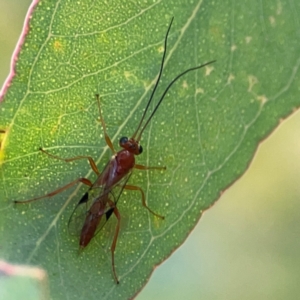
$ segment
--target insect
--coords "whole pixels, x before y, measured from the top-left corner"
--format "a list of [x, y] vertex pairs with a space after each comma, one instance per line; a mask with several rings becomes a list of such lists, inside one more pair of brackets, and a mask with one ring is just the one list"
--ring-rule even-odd
[[204, 67], [214, 62], [212, 61], [206, 63], [186, 70], [178, 75], [170, 82], [147, 119], [145, 118], [159, 83], [163, 70], [167, 48], [167, 41], [173, 20], [172, 18], [165, 36], [164, 45], [164, 51], [157, 80], [151, 94], [136, 130], [130, 138], [126, 137], [121, 137], [119, 141], [119, 145], [122, 149], [117, 152], [114, 148], [113, 144], [107, 132], [103, 116], [101, 111], [100, 98], [98, 94], [96, 94], [100, 118], [106, 143], [113, 154], [103, 171], [100, 173], [93, 158], [89, 156], [79, 156], [65, 159], [51, 154], [40, 147], [40, 151], [53, 158], [69, 162], [81, 159], [88, 159], [92, 170], [96, 173], [97, 179], [93, 184], [88, 178], [79, 178], [56, 190], [45, 195], [24, 201], [14, 201], [14, 203], [29, 203], [44, 198], [53, 196], [65, 190], [78, 183], [83, 183], [89, 187], [75, 208], [69, 220], [68, 226], [71, 233], [76, 231], [77, 224], [80, 223], [80, 239], [79, 244], [82, 249], [86, 247], [107, 221], [114, 214], [117, 219], [117, 223], [111, 247], [111, 252], [112, 270], [115, 281], [119, 283], [118, 277], [115, 268], [115, 261], [114, 254], [120, 227], [121, 216], [117, 207], [117, 203], [123, 190], [138, 191], [141, 195], [142, 205], [152, 214], [161, 219], [165, 218], [156, 213], [148, 207], [143, 189], [127, 183], [134, 169], [145, 170], [165, 170], [165, 167], [152, 167], [140, 165], [135, 162], [135, 156], [140, 155], [143, 151], [140, 141], [143, 133], [159, 107], [170, 88], [178, 79], [187, 73]]

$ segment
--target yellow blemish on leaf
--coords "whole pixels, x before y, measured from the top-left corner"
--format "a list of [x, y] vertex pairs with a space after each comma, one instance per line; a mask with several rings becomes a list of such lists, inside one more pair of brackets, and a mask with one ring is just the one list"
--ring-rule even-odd
[[100, 42], [98, 43], [103, 43], [108, 44], [109, 43], [109, 39], [106, 33], [101, 33], [101, 34], [98, 40]]
[[124, 71], [124, 75], [127, 81], [132, 82], [136, 82], [138, 80], [136, 76], [132, 73], [128, 71]]
[[245, 39], [246, 43], [249, 44], [251, 42], [252, 38], [251, 36], [247, 36]]
[[162, 224], [163, 220], [160, 218], [156, 216], [154, 216], [154, 220], [153, 223], [155, 228], [159, 228]]
[[222, 31], [220, 26], [214, 26], [210, 28], [210, 36], [211, 34], [214, 38], [219, 40], [222, 39]]
[[187, 84], [186, 80], [184, 80], [182, 86], [185, 90], [186, 89], [188, 88], [188, 84]]
[[51, 136], [55, 134], [56, 133], [58, 129], [58, 125], [54, 125], [51, 129], [50, 134]]
[[[111, 69], [110, 76], [115, 77], [113, 76], [118, 76], [119, 74], [117, 70], [113, 69], [112, 71]], [[107, 76], [107, 78], [108, 78], [108, 77]]]
[[231, 47], [231, 51], [234, 52], [237, 48], [237, 46], [236, 45], [232, 45]]
[[265, 104], [268, 100], [268, 98], [264, 95], [259, 95], [261, 96], [257, 96], [257, 100], [258, 100], [263, 104]]
[[61, 42], [62, 41], [56, 40], [55, 40], [53, 44], [54, 50], [57, 51], [62, 52], [63, 50], [63, 46]]
[[269, 19], [269, 21], [272, 27], [273, 26], [274, 27], [276, 22], [275, 18], [272, 16], [270, 16]]
[[211, 75], [210, 74], [214, 69], [214, 67], [209, 65], [205, 67], [205, 76]]
[[164, 47], [162, 46], [161, 45], [158, 49], [158, 53], [163, 53], [164, 51]]
[[254, 76], [253, 75], [249, 75], [248, 78], [249, 87], [248, 88], [248, 92], [251, 92], [254, 85], [258, 83], [258, 79]]
[[231, 83], [235, 78], [235, 76], [231, 74], [230, 74], [227, 80], [227, 84], [231, 84]]
[[58, 130], [61, 125], [62, 117], [64, 116], [60, 115], [58, 118], [56, 123], [51, 127], [50, 134], [52, 135], [56, 134]]
[[204, 94], [204, 90], [201, 88], [197, 88], [196, 90], [196, 94]]

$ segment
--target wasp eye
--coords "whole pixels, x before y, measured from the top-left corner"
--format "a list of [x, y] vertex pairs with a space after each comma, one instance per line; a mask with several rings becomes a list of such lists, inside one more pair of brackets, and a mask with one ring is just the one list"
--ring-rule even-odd
[[126, 137], [121, 137], [119, 141], [120, 146], [124, 145], [128, 142], [128, 138]]
[[139, 146], [139, 154], [140, 154], [143, 152], [143, 148], [140, 144]]

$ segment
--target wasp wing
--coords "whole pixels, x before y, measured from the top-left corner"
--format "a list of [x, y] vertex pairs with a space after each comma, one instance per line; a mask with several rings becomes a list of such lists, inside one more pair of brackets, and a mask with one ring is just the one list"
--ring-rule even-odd
[[[99, 195], [104, 197], [105, 195], [109, 193], [109, 191], [105, 191], [104, 185], [100, 185], [102, 186], [93, 187], [89, 188], [85, 193], [76, 206], [71, 215], [68, 222], [68, 229], [70, 234], [76, 236], [80, 236], [81, 231], [83, 227], [88, 211], [89, 212], [90, 208], [94, 202], [95, 200], [96, 202], [99, 197]], [[102, 213], [103, 214], [105, 213], [105, 209]], [[95, 195], [97, 195], [97, 198], [95, 198]], [[107, 211], [110, 208], [106, 208]]]
[[99, 224], [95, 233], [94, 236], [100, 231], [109, 219], [113, 213], [114, 208], [117, 204], [120, 198], [125, 186], [129, 179], [132, 173], [132, 171], [131, 171], [123, 177], [121, 181], [118, 182], [120, 183], [115, 184], [113, 188], [110, 190], [109, 197], [114, 203], [114, 207], [113, 207], [109, 206], [109, 208], [105, 213], [105, 218], [102, 218], [102, 219]]
[[[111, 206], [108, 200], [109, 199], [116, 205], [129, 178], [131, 174], [131, 171], [117, 183], [111, 187], [108, 188], [105, 184], [97, 186], [93, 186], [87, 190], [87, 191], [80, 200], [73, 211], [69, 219], [68, 226], [69, 232], [71, 235], [80, 236], [83, 227], [87, 216], [92, 214], [97, 218], [101, 218], [98, 225], [97, 224], [97, 229], [94, 235], [98, 233], [103, 227], [109, 219], [113, 213], [114, 207]], [[94, 209], [91, 214], [91, 209], [96, 202], [102, 202], [101, 205], [98, 205], [99, 209], [95, 214]]]

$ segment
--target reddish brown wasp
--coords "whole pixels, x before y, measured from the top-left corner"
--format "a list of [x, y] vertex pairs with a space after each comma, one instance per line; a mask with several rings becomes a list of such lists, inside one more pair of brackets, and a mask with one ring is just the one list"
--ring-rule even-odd
[[92, 157], [86, 156], [78, 156], [66, 159], [58, 157], [40, 149], [44, 153], [53, 158], [69, 162], [81, 159], [88, 159], [92, 170], [96, 173], [97, 179], [93, 184], [89, 179], [83, 178], [79, 178], [60, 188], [43, 196], [38, 197], [25, 201], [13, 201], [16, 203], [27, 203], [44, 198], [53, 196], [80, 182], [90, 187], [80, 200], [74, 210], [69, 220], [69, 229], [72, 234], [77, 227], [80, 222], [80, 248], [85, 248], [110, 217], [113, 213], [118, 220], [111, 248], [112, 264], [113, 274], [116, 282], [119, 283], [115, 268], [114, 256], [120, 225], [120, 214], [117, 208], [117, 203], [123, 190], [139, 191], [141, 195], [142, 205], [151, 213], [159, 218], [164, 219], [164, 217], [156, 213], [149, 208], [146, 203], [144, 191], [139, 187], [129, 184], [128, 181], [133, 169], [146, 170], [162, 170], [166, 167], [150, 167], [141, 165], [135, 163], [135, 155], [141, 154], [143, 150], [140, 141], [144, 131], [171, 87], [177, 80], [188, 72], [202, 68], [214, 62], [212, 61], [186, 70], [175, 77], [169, 84], [163, 93], [155, 107], [146, 121], [144, 120], [160, 80], [163, 70], [167, 47], [167, 43], [168, 35], [174, 18], [172, 18], [165, 37], [164, 46], [164, 51], [157, 80], [137, 128], [131, 138], [121, 137], [119, 141], [119, 146], [124, 148], [117, 152], [114, 148], [112, 142], [107, 133], [105, 123], [101, 111], [99, 95], [96, 95], [100, 117], [106, 143], [113, 153], [112, 157], [105, 167], [103, 171], [100, 173]]

